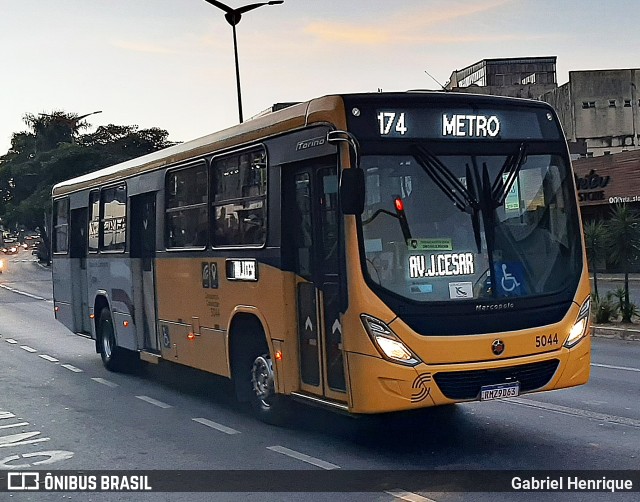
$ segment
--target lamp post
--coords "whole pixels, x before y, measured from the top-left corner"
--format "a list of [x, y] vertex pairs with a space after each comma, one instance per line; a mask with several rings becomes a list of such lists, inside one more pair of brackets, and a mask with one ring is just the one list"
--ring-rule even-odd
[[220, 9], [225, 12], [225, 18], [232, 27], [233, 33], [234, 52], [236, 73], [237, 93], [239, 116], [239, 123], [243, 122], [240, 78], [236, 32], [236, 25], [241, 21], [242, 14], [265, 5], [275, 5], [284, 3], [284, 0], [272, 0], [267, 2], [263, 2], [250, 4], [234, 9], [217, 0], [204, 0], [208, 3]]

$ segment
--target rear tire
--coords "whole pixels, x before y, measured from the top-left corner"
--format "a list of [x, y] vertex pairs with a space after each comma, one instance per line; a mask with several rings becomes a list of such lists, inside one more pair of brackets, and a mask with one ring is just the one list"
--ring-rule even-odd
[[103, 364], [108, 371], [118, 372], [125, 371], [131, 368], [132, 354], [117, 346], [116, 341], [114, 328], [110, 310], [107, 308], [103, 308], [100, 313], [98, 327], [98, 348]]

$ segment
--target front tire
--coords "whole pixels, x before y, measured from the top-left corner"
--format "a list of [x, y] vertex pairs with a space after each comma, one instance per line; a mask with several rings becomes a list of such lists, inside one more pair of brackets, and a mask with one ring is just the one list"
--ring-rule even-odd
[[241, 401], [249, 401], [254, 415], [261, 421], [274, 425], [283, 425], [289, 416], [291, 403], [285, 396], [276, 393], [275, 386], [275, 378], [273, 364], [266, 344], [263, 340], [264, 335], [262, 333], [250, 335], [241, 344], [235, 348], [233, 356], [233, 376], [235, 383], [237, 397]]

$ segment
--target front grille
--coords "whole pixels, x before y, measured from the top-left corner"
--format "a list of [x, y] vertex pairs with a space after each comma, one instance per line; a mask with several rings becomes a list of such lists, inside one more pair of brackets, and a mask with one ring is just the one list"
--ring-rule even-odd
[[482, 386], [518, 381], [520, 385], [520, 392], [531, 391], [545, 386], [552, 378], [559, 364], [559, 360], [553, 359], [540, 362], [506, 367], [495, 369], [463, 371], [444, 372], [436, 373], [433, 378], [442, 392], [447, 398], [459, 400], [468, 399], [476, 399], [479, 395]]

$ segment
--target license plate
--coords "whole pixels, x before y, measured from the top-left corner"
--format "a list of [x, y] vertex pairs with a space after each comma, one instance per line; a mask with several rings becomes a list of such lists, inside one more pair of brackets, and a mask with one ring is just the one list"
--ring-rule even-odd
[[519, 395], [519, 381], [510, 383], [491, 385], [481, 387], [480, 400], [484, 401], [507, 398], [515, 397]]

